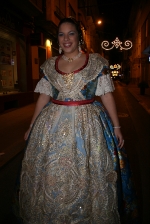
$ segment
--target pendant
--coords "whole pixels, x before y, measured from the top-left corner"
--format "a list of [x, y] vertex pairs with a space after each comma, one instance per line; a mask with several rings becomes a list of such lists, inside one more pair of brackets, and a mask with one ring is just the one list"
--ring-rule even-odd
[[72, 62], [73, 60], [73, 58], [68, 58], [68, 62]]

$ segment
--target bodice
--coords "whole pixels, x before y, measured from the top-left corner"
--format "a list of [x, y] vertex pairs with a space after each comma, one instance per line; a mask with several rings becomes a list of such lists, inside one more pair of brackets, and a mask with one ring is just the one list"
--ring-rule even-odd
[[[82, 101], [84, 99], [90, 99], [94, 97], [95, 95], [96, 90], [98, 81], [98, 77], [97, 77], [93, 80], [92, 80], [85, 85], [80, 91], [79, 93], [78, 91], [78, 101], [81, 96]], [[59, 96], [59, 92], [52, 84], [52, 94], [54, 99], [58, 99], [61, 100], [57, 97]], [[72, 99], [70, 96], [70, 95], [64, 99], [65, 101], [69, 100], [73, 100]]]
[[[114, 88], [112, 81], [109, 74], [104, 75], [103, 72], [104, 69], [108, 68], [108, 64], [107, 60], [102, 57], [98, 54], [90, 54], [86, 63], [81, 69], [76, 70], [76, 71], [69, 74], [62, 74], [62, 72], [57, 69], [56, 62], [58, 59], [58, 57], [54, 57], [47, 60], [41, 67], [45, 76], [42, 80], [42, 86], [40, 86], [40, 82], [36, 87], [35, 92], [46, 93], [46, 94], [51, 96], [55, 99], [63, 101], [72, 100], [72, 101], [76, 101], [93, 98], [96, 95], [102, 95], [108, 92], [113, 92]], [[47, 90], [42, 90], [45, 88]]]

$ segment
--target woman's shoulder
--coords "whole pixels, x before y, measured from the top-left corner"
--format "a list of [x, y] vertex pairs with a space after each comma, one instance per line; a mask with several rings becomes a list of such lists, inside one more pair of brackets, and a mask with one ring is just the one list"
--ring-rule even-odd
[[57, 58], [57, 56], [53, 57], [51, 57], [46, 60], [40, 67], [42, 69], [47, 68], [45, 67], [50, 67], [54, 65]]
[[45, 63], [55, 63], [55, 62], [58, 57], [59, 56], [53, 56], [55, 57], [51, 57], [46, 60]]
[[109, 64], [107, 59], [106, 59], [98, 53], [91, 53], [89, 54], [91, 59], [91, 60], [101, 63], [105, 66], [108, 66]]
[[44, 74], [48, 76], [48, 74], [52, 74], [50, 73], [55, 70], [55, 62], [57, 58], [57, 56], [53, 57], [51, 57], [46, 60], [40, 67], [40, 68]]

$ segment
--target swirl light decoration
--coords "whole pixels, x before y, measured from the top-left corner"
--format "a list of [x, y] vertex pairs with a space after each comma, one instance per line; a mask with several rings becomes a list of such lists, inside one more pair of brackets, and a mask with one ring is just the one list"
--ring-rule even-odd
[[114, 48], [114, 47], [119, 48], [120, 46], [120, 50], [130, 50], [128, 49], [132, 48], [133, 45], [131, 41], [127, 40], [124, 42], [124, 45], [125, 47], [122, 46], [122, 43], [118, 38], [117, 36], [115, 40], [111, 42], [112, 46], [112, 47], [109, 48], [109, 44], [111, 44], [106, 40], [104, 40], [101, 44], [102, 48], [106, 50], [110, 50]]
[[113, 65], [110, 65], [110, 69], [115, 69], [119, 70], [121, 67], [121, 65], [117, 64]]

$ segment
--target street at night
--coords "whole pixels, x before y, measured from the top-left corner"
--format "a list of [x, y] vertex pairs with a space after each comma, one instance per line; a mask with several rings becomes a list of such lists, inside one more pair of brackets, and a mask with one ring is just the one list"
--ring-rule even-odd
[[0, 224], [91, 224], [150, 224], [150, 1], [146, 0], [23, 0], [8, 0], [0, 2]]
[[[119, 82], [115, 82], [116, 89], [114, 93], [118, 110], [118, 114], [120, 119], [121, 127], [124, 135], [125, 141], [125, 146], [128, 156], [133, 174], [133, 176], [139, 204], [139, 209], [140, 215], [142, 219], [142, 224], [148, 224], [150, 220], [150, 215], [149, 211], [150, 207], [149, 200], [150, 202], [150, 195], [149, 191], [150, 187], [150, 181], [149, 174], [150, 166], [149, 159], [150, 153], [149, 149], [150, 141], [149, 135], [150, 131], [150, 115], [139, 103], [135, 97], [131, 93], [126, 86], [124, 87]], [[7, 136], [9, 142], [5, 145], [10, 145], [9, 150], [10, 150], [15, 152], [14, 145], [19, 141], [21, 143], [17, 150], [21, 152], [9, 161], [7, 161], [10, 151], [6, 151], [5, 160], [7, 163], [1, 167], [0, 172], [0, 183], [1, 181], [0, 190], [0, 216], [1, 224], [9, 224], [15, 223], [12, 218], [11, 212], [12, 198], [14, 188], [16, 179], [21, 165], [21, 161], [23, 156], [23, 151], [21, 147], [25, 146], [25, 142], [23, 140], [23, 136], [24, 132], [28, 126], [33, 110], [34, 104], [19, 109], [15, 111], [9, 112], [5, 114], [0, 116], [1, 122], [6, 119], [10, 122], [3, 127], [4, 131], [8, 131], [9, 134]], [[14, 141], [10, 136], [14, 134], [15, 129]], [[1, 163], [3, 161], [3, 157], [1, 155], [0, 159]], [[150, 95], [146, 95], [145, 98], [149, 97], [150, 100]], [[15, 121], [11, 120], [12, 116]], [[3, 142], [7, 141], [6, 137]], [[144, 96], [143, 101], [144, 103]]]

